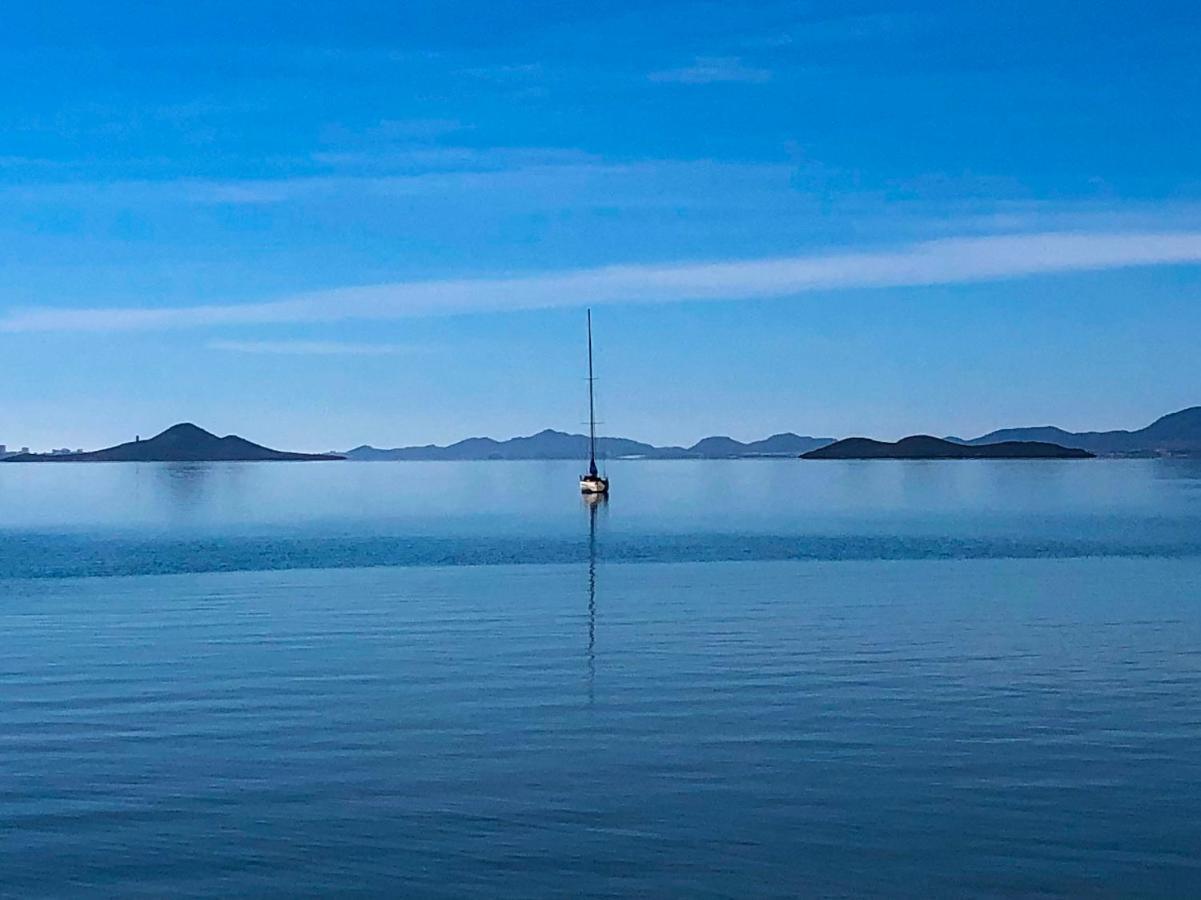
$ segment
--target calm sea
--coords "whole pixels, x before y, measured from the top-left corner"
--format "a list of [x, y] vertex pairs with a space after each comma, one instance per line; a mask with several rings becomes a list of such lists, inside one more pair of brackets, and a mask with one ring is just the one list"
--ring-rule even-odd
[[576, 493], [574, 462], [0, 466], [0, 894], [7, 896], [889, 896], [1196, 896], [1201, 887], [1201, 463], [1182, 461], [984, 462], [613, 462], [613, 499], [590, 507]]

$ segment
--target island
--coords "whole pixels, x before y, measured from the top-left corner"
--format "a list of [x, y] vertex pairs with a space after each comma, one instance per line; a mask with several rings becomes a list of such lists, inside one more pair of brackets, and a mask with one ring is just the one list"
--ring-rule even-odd
[[345, 459], [338, 454], [314, 454], [278, 451], [254, 443], [235, 435], [219, 437], [191, 423], [181, 423], [146, 441], [138, 440], [91, 452], [44, 454], [22, 453], [2, 459], [3, 463], [60, 462], [190, 462], [213, 461], [320, 461]]
[[811, 460], [855, 460], [878, 459], [921, 460], [983, 459], [1082, 459], [1093, 458], [1094, 454], [1080, 449], [1064, 447], [1053, 443], [1030, 441], [1013, 441], [976, 445], [965, 445], [926, 435], [917, 435], [904, 438], [894, 443], [878, 441], [860, 437], [850, 438], [801, 454], [800, 458]]

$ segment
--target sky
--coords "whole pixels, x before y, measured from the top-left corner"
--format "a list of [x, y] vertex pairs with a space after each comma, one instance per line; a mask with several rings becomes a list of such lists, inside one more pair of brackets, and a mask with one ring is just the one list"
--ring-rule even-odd
[[391, 446], [579, 428], [586, 415], [584, 307], [593, 307], [602, 432], [682, 445], [714, 433], [750, 440], [785, 430], [820, 436], [978, 435], [1001, 426], [1052, 424], [1075, 429], [1133, 428], [1201, 400], [1201, 18], [1195, 2], [916, 2], [459, 0], [185, 3], [43, 0], [0, 8], [0, 444], [38, 448], [107, 446], [184, 421], [292, 450]]

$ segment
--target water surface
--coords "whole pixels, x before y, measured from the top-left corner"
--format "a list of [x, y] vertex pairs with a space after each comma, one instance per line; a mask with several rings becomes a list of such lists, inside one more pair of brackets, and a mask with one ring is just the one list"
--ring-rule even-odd
[[[365, 566], [568, 563], [579, 560], [587, 545], [588, 517], [575, 490], [576, 462], [456, 463], [300, 463], [0, 465], [0, 577], [50, 577]], [[763, 460], [627, 462], [609, 464], [615, 493], [599, 514], [600, 555], [610, 561], [698, 561], [806, 559], [1015, 558], [1106, 556], [1192, 557], [1201, 553], [1201, 461], [956, 461], [948, 462]]]
[[613, 500], [590, 508], [575, 493], [573, 463], [0, 466], [0, 891], [12, 896], [149, 895], [671, 896], [1190, 895], [1201, 880], [1201, 760], [1201, 467], [1180, 461], [860, 463], [750, 462], [612, 463]]

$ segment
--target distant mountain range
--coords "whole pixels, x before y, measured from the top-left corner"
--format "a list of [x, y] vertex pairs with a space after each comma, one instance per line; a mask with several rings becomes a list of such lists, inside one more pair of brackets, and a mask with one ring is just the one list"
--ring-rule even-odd
[[182, 423], [174, 426], [148, 440], [131, 442], [101, 450], [81, 453], [35, 454], [20, 454], [4, 458], [4, 463], [37, 462], [165, 462], [188, 461], [302, 461], [343, 459], [340, 455], [295, 453], [274, 450], [254, 443], [234, 435], [219, 437], [190, 423]]
[[930, 436], [919, 435], [908, 437], [894, 443], [877, 441], [865, 438], [848, 438], [803, 454], [802, 459], [821, 460], [897, 459], [920, 460], [973, 459], [1090, 459], [1095, 455], [1085, 450], [1064, 447], [1051, 443], [1028, 441], [1009, 441], [976, 445], [949, 441]]
[[1201, 407], [1193, 407], [1161, 417], [1147, 427], [1134, 431], [1117, 431], [1073, 433], [1053, 426], [1001, 429], [971, 440], [952, 438], [947, 439], [962, 444], [977, 445], [1011, 441], [1041, 441], [1084, 450], [1100, 455], [1201, 455]]
[[[23, 453], [1, 458], [2, 462], [185, 461], [269, 461], [350, 459], [355, 460], [490, 460], [587, 459], [588, 436], [551, 430], [501, 441], [478, 436], [446, 446], [429, 445], [382, 449], [364, 445], [342, 454], [314, 454], [277, 451], [233, 435], [220, 437], [186, 422], [172, 427], [152, 438], [90, 452], [42, 454]], [[961, 447], [1031, 442], [1080, 450], [1102, 456], [1201, 455], [1201, 405], [1167, 415], [1140, 430], [1073, 433], [1053, 426], [1001, 429], [976, 438], [922, 438]], [[834, 444], [836, 439], [782, 433], [748, 444], [726, 436], [710, 436], [688, 447], [655, 445], [618, 437], [598, 437], [598, 455], [604, 458], [689, 459], [785, 458], [801, 456]], [[865, 444], [855, 452], [890, 453], [950, 453], [943, 447], [920, 447], [903, 441], [893, 445], [856, 438]], [[845, 440], [838, 452], [848, 451]]]
[[[364, 445], [345, 452], [347, 459], [363, 461], [390, 460], [447, 461], [464, 460], [586, 459], [588, 455], [588, 436], [547, 429], [534, 435], [499, 441], [489, 438], [471, 438], [446, 446], [429, 445], [382, 449]], [[816, 438], [784, 432], [759, 441], [744, 443], [725, 436], [708, 437], [689, 447], [661, 447], [624, 438], [602, 437], [597, 439], [597, 454], [603, 458], [702, 459], [764, 457], [795, 457], [810, 450], [833, 443], [834, 438]]]
[[[1087, 451], [1097, 455], [1201, 455], [1201, 407], [1193, 407], [1163, 417], [1141, 430], [1073, 433], [1053, 426], [1002, 429], [973, 439], [947, 437], [947, 443], [970, 446], [1015, 442], [1034, 442]], [[477, 436], [446, 446], [430, 445], [385, 449], [364, 445], [344, 453], [351, 460], [477, 460], [582, 459], [588, 456], [587, 436], [548, 430], [532, 435], [502, 441]], [[835, 443], [835, 439], [784, 433], [747, 444], [725, 436], [706, 437], [689, 447], [657, 446], [624, 438], [598, 437], [598, 455], [607, 458], [686, 459], [720, 459], [800, 456]]]

